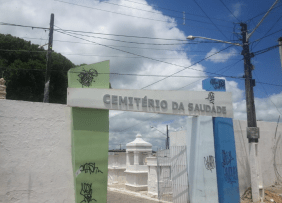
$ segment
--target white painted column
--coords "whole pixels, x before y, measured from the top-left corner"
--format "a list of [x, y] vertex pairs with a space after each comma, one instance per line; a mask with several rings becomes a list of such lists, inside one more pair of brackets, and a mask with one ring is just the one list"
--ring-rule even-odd
[[249, 143], [249, 157], [250, 167], [251, 179], [252, 195], [252, 199], [254, 203], [261, 202], [263, 202], [264, 196], [264, 192], [262, 176], [261, 169], [260, 161], [258, 151], [258, 143], [256, 143], [252, 142], [254, 143]]
[[134, 152], [134, 165], [139, 165], [139, 152], [135, 151]]
[[129, 154], [128, 150], [126, 153], [126, 166], [130, 165]]
[[189, 197], [190, 203], [218, 203], [218, 193], [216, 173], [215, 158], [214, 144], [213, 129], [212, 117], [197, 116], [199, 117], [188, 117], [187, 136], [187, 163], [189, 191]]

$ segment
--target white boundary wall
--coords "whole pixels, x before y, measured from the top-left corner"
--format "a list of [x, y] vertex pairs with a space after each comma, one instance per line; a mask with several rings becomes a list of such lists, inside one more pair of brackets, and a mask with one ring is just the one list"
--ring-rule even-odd
[[[65, 105], [37, 103], [31, 102], [7, 100], [0, 100], [0, 203], [20, 202], [23, 203], [36, 203], [40, 202], [51, 203], [63, 203], [74, 202], [74, 182], [72, 172], [71, 145], [70, 118], [70, 108]], [[275, 135], [276, 123], [264, 122], [259, 121], [258, 126], [260, 129], [259, 152], [261, 163], [263, 176], [264, 186], [269, 186], [274, 184], [278, 180], [274, 171], [274, 155], [273, 150], [276, 142], [274, 138]], [[250, 181], [248, 159], [248, 142], [246, 136], [246, 121], [240, 121], [234, 120], [235, 138], [236, 144], [240, 191], [241, 196], [250, 185]], [[280, 161], [277, 169], [282, 173], [282, 147], [280, 146]], [[282, 123], [280, 123], [277, 131], [276, 140], [282, 133]], [[282, 137], [279, 142], [282, 146]]]
[[[279, 124], [276, 135], [276, 140], [275, 138], [275, 134], [277, 123], [273, 122], [268, 122], [258, 121], [257, 124], [260, 129], [259, 150], [259, 154], [261, 165], [262, 170], [263, 180], [264, 187], [270, 186], [278, 183], [282, 184], [282, 177], [280, 177], [275, 173], [274, 166], [274, 149], [278, 139], [280, 135], [281, 136], [276, 154], [277, 168], [281, 176], [282, 174], [282, 123]], [[249, 147], [248, 140], [246, 135], [247, 121], [233, 120], [236, 148], [237, 162], [238, 170], [240, 195], [242, 196], [246, 190], [251, 184], [249, 169]], [[186, 139], [186, 131], [180, 131], [178, 132], [170, 132], [170, 142], [173, 146], [177, 146], [181, 143], [185, 143]]]
[[74, 183], [72, 171], [71, 145], [70, 118], [70, 109], [64, 105], [8, 100], [0, 100], [0, 203], [7, 203], [68, 203], [75, 202], [74, 197]]
[[[276, 135], [276, 140], [275, 138], [275, 134], [277, 123], [272, 122], [268, 122], [258, 121], [257, 124], [260, 130], [260, 137], [259, 141], [258, 150], [261, 166], [262, 171], [262, 175], [264, 187], [270, 186], [276, 184], [279, 180], [282, 185], [281, 178], [279, 179], [274, 170], [274, 149], [278, 139], [282, 134], [282, 123], [279, 124]], [[248, 140], [246, 135], [247, 121], [233, 120], [236, 147], [237, 161], [239, 181], [240, 195], [242, 195], [247, 188], [251, 186], [251, 181], [249, 171], [249, 145]], [[279, 154], [276, 159], [277, 163], [277, 168], [282, 176], [282, 147], [281, 149], [282, 141], [281, 137], [279, 143], [280, 147], [278, 152]]]

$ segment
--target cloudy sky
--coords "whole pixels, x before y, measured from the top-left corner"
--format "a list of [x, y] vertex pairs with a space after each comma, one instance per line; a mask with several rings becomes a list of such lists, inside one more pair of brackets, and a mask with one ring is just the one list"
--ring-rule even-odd
[[[121, 89], [191, 90], [201, 91], [201, 81], [210, 76], [216, 76], [226, 80], [227, 90], [233, 94], [234, 119], [246, 120], [246, 106], [243, 75], [243, 63], [241, 53], [242, 48], [237, 46], [228, 47], [229, 45], [201, 39], [190, 41], [185, 40], [188, 35], [200, 36], [232, 42], [240, 44], [240, 27], [239, 22], [246, 22], [250, 33], [275, 1], [252, 0], [246, 1], [217, 0], [213, 1], [203, 0], [180, 1], [176, 0], [111, 0], [107, 1], [91, 0], [30, 0], [26, 1], [14, 0], [2, 0], [0, 10], [0, 22], [41, 27], [49, 27], [51, 12], [55, 15], [55, 28], [73, 31], [54, 31], [53, 50], [62, 54], [76, 64], [85, 63], [89, 64], [110, 59], [111, 73], [130, 73], [147, 76], [126, 76], [110, 75], [112, 88]], [[185, 129], [186, 117], [166, 115], [110, 111], [110, 148], [119, 148], [120, 143], [124, 149], [126, 143], [133, 140], [137, 133], [141, 133], [145, 140], [153, 144], [155, 150], [165, 146], [165, 136], [161, 132], [166, 133], [166, 125], [169, 125], [169, 131], [175, 131]], [[282, 78], [281, 67], [278, 49], [273, 50], [256, 56], [251, 60], [254, 66], [253, 76], [257, 82], [254, 89], [257, 120], [276, 122], [282, 110]], [[282, 4], [280, 1], [250, 39], [252, 53], [278, 44], [277, 39], [282, 36]], [[0, 32], [23, 38], [35, 44], [43, 45], [47, 43], [48, 31], [43, 29], [35, 29], [0, 25]], [[170, 77], [160, 82], [154, 83], [164, 77], [148, 76], [151, 75], [162, 75], [167, 76], [178, 72], [175, 76], [188, 76], [186, 77]], [[158, 131], [149, 126], [156, 127]], [[221, 49], [226, 49], [217, 54]]]

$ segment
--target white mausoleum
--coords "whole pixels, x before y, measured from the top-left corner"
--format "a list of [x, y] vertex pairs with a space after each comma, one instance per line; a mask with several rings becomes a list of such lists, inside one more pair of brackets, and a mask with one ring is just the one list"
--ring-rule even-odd
[[126, 172], [125, 170], [126, 176], [126, 188], [129, 190], [138, 191], [147, 190], [148, 188], [148, 168], [146, 159], [152, 152], [152, 144], [149, 143], [143, 140], [141, 135], [137, 133], [136, 139], [132, 142], [126, 144]]

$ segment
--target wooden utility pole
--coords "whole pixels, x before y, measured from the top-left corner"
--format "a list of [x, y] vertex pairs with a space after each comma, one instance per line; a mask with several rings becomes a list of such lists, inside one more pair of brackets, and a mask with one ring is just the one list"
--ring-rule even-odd
[[[251, 63], [251, 59], [252, 55], [249, 50], [249, 43], [247, 37], [248, 36], [247, 29], [247, 24], [241, 22], [240, 27], [241, 25], [241, 30], [243, 49], [241, 54], [243, 55], [244, 59], [244, 70], [245, 76], [244, 74], [245, 82], [245, 91], [246, 97], [247, 117], [248, 127], [257, 127], [256, 116], [254, 100], [254, 95], [253, 88], [255, 85], [255, 81], [256, 80], [252, 79], [252, 74], [253, 66]], [[258, 139], [254, 138], [249, 138], [249, 142], [258, 142]]]
[[264, 191], [260, 164], [260, 160], [258, 154], [259, 129], [257, 126], [256, 117], [253, 88], [255, 85], [255, 81], [252, 76], [253, 65], [251, 63], [251, 59], [253, 55], [249, 50], [249, 38], [254, 31], [248, 36], [247, 29], [247, 24], [241, 22], [241, 30], [243, 49], [241, 54], [243, 55], [244, 59], [244, 65], [245, 91], [246, 99], [247, 121], [248, 125], [247, 130], [247, 137], [249, 141], [249, 152], [250, 170], [251, 178], [252, 198], [253, 202], [258, 202], [263, 201], [264, 197]]
[[49, 98], [50, 76], [51, 60], [52, 46], [53, 42], [53, 38], [54, 20], [54, 15], [52, 12], [51, 17], [50, 23], [49, 38], [48, 49], [46, 63], [46, 71], [45, 80], [44, 97], [43, 102], [45, 103], [49, 103]]

